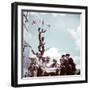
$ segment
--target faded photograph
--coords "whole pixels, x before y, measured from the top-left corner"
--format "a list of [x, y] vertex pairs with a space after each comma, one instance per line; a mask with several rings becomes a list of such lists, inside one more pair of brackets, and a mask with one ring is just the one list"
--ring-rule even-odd
[[76, 13], [58, 12], [59, 13], [53, 12], [39, 12], [35, 11], [23, 10], [21, 15], [22, 17], [22, 56], [22, 78], [33, 77], [42, 77], [59, 76], [76, 75], [80, 75], [81, 71], [81, 61], [80, 57], [81, 39], [81, 29], [80, 18], [80, 14]]

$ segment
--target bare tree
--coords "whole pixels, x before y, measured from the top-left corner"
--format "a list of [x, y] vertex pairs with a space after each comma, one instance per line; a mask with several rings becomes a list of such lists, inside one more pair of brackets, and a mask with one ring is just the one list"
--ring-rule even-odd
[[[38, 49], [38, 51], [36, 53], [33, 49], [32, 46], [26, 43], [26, 45], [24, 42], [23, 50], [24, 52], [25, 47], [30, 47], [31, 48], [31, 52], [35, 55], [37, 56], [38, 60], [42, 59], [45, 51], [45, 41], [44, 32], [45, 34], [47, 30], [44, 30], [43, 27], [42, 27], [38, 27], [38, 39], [39, 43], [37, 47]], [[24, 17], [23, 25], [26, 31], [29, 32], [28, 27], [27, 29], [26, 23], [29, 23], [28, 17], [29, 13], [27, 10], [26, 13], [23, 13], [23, 19]], [[42, 26], [46, 25], [45, 24], [44, 20], [41, 21], [42, 25]], [[35, 23], [33, 24], [38, 24], [36, 23], [38, 21], [35, 20], [34, 19]], [[49, 28], [50, 26], [49, 24], [49, 26], [47, 25]]]

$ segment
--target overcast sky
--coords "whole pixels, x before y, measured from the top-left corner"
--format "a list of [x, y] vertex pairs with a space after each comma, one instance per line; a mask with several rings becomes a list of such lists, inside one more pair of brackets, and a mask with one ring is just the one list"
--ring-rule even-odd
[[[80, 18], [80, 14], [63, 13], [49, 13], [35, 12], [31, 12], [28, 14], [28, 18], [29, 22], [27, 23], [26, 24], [28, 31], [28, 33], [24, 27], [24, 40], [28, 42], [33, 48], [36, 52], [37, 51], [38, 41], [38, 27], [42, 27], [46, 30], [48, 31], [44, 34], [45, 38], [45, 44], [46, 48], [48, 48], [47, 52], [51, 51], [56, 49], [58, 53], [60, 53], [61, 56], [64, 53], [69, 53], [73, 56], [76, 57], [77, 60], [76, 61], [79, 66], [80, 62], [80, 42], [81, 44], [80, 35], [81, 29]], [[40, 20], [43, 21], [44, 19], [44, 25], [43, 27], [41, 23], [40, 24]], [[35, 20], [36, 21], [35, 24], [32, 25], [32, 22]], [[50, 27], [46, 26], [49, 25], [50, 25]], [[25, 11], [24, 14], [26, 14]], [[30, 53], [31, 55], [31, 52]]]

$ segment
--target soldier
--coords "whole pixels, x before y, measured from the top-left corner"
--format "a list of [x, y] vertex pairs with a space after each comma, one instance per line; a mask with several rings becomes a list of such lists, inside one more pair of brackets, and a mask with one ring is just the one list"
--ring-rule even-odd
[[70, 54], [66, 54], [66, 57], [69, 63], [69, 67], [70, 69], [68, 73], [70, 75], [74, 75], [76, 70], [76, 66], [73, 59], [70, 57]]
[[65, 60], [64, 62], [65, 58], [65, 55], [62, 55], [60, 61], [60, 75], [65, 75], [66, 74], [65, 67]]
[[31, 60], [30, 66], [28, 67], [28, 71], [30, 71], [31, 75], [31, 77], [33, 77], [37, 76], [38, 66], [36, 62], [36, 59], [34, 58], [30, 58]]
[[53, 59], [53, 65], [52, 63], [51, 67], [57, 67], [57, 60], [55, 59]]

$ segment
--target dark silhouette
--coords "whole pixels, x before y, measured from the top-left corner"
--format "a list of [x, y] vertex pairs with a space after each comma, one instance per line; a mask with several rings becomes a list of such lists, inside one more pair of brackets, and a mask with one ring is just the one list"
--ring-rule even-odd
[[70, 68], [69, 73], [70, 75], [74, 75], [76, 70], [76, 66], [73, 59], [70, 57], [70, 54], [66, 54], [66, 58], [68, 59], [69, 66]]
[[74, 75], [76, 70], [76, 66], [73, 59], [70, 57], [70, 54], [65, 54], [67, 55], [62, 55], [61, 60], [60, 58], [60, 63], [61, 63], [60, 67], [61, 71], [60, 69], [60, 75]]
[[60, 63], [60, 75], [65, 75], [66, 73], [65, 60], [64, 62], [65, 58], [65, 55], [62, 55], [60, 61], [61, 65]]
[[57, 67], [57, 60], [55, 59], [53, 59], [53, 65], [52, 63], [51, 67]]

